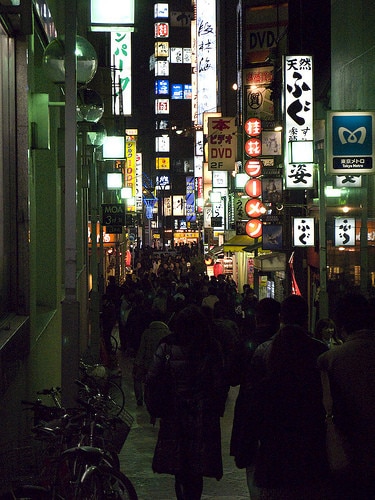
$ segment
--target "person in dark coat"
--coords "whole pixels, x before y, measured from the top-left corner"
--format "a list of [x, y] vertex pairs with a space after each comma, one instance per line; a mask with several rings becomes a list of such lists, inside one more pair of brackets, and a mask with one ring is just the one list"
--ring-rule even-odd
[[153, 311], [152, 321], [142, 334], [139, 348], [133, 363], [133, 372], [134, 392], [138, 406], [143, 406], [143, 385], [149, 368], [152, 362], [154, 354], [162, 338], [165, 337], [171, 333], [169, 328], [165, 322], [165, 315], [160, 311]]
[[322, 402], [322, 392], [316, 358], [326, 350], [324, 344], [313, 339], [298, 325], [286, 325], [281, 328], [272, 343], [267, 362], [267, 375], [251, 391], [249, 399], [250, 417], [248, 424], [252, 427], [253, 439], [259, 444], [254, 450], [254, 483], [260, 490], [260, 498], [284, 498], [290, 500], [308, 499], [321, 500], [330, 498], [329, 479], [329, 471], [325, 449], [325, 412]]
[[[237, 357], [237, 363], [233, 365], [237, 368], [232, 381], [236, 385], [240, 385], [239, 392], [236, 401], [234, 413], [231, 439], [230, 444], [230, 455], [235, 456], [238, 464], [241, 464], [245, 457], [240, 457], [240, 453], [244, 450], [246, 455], [252, 451], [243, 447], [242, 438], [248, 424], [243, 417], [248, 404], [246, 391], [251, 383], [251, 361], [254, 353], [259, 345], [271, 339], [278, 332], [280, 325], [280, 303], [272, 298], [265, 298], [260, 300], [256, 306], [255, 313], [255, 317], [256, 325], [254, 330], [248, 334], [241, 344]], [[251, 498], [255, 500], [258, 492], [253, 483], [253, 466], [247, 467], [247, 482]]]
[[[158, 347], [146, 378], [146, 384], [161, 378], [165, 365], [165, 351], [169, 350], [169, 376], [173, 391], [173, 397], [167, 411], [160, 421], [160, 427], [152, 464], [154, 472], [171, 474], [175, 476], [175, 486], [176, 498], [180, 500], [200, 500], [203, 489], [203, 477], [212, 477], [220, 480], [223, 474], [220, 419], [223, 414], [228, 390], [225, 378], [224, 363], [220, 346], [210, 333], [209, 324], [199, 306], [189, 305], [177, 314], [173, 323], [173, 333], [165, 338]], [[147, 406], [146, 392], [145, 401]]]
[[144, 294], [142, 290], [136, 289], [133, 299], [132, 306], [128, 314], [126, 324], [126, 331], [128, 351], [127, 351], [130, 357], [135, 357], [140, 345], [141, 337], [143, 332], [149, 325], [152, 320], [151, 309], [150, 305], [146, 302]]
[[317, 500], [329, 499], [331, 492], [329, 485], [329, 470], [325, 449], [325, 412], [322, 401], [322, 390], [317, 362], [318, 357], [328, 349], [324, 343], [312, 338], [307, 331], [308, 306], [302, 297], [293, 295], [282, 301], [280, 314], [281, 328], [271, 339], [258, 347], [252, 359], [252, 368], [244, 396], [246, 402], [240, 415], [238, 424], [242, 430], [240, 446], [235, 450], [236, 464], [241, 468], [246, 467], [253, 475], [252, 479], [256, 487], [259, 499], [267, 499], [298, 500], [302, 499]]
[[335, 323], [340, 337], [344, 342], [320, 356], [318, 360], [318, 367], [328, 373], [333, 403], [333, 411], [335, 423], [347, 440], [352, 454], [350, 467], [337, 475], [337, 489], [335, 498], [339, 500], [357, 498], [363, 500], [375, 500], [375, 334], [373, 320], [373, 311], [364, 295], [350, 293], [338, 300], [334, 316]]

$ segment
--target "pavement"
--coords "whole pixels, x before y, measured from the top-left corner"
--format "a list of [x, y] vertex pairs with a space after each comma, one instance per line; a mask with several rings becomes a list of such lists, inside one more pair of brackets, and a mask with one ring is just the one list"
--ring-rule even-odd
[[[117, 355], [119, 366], [122, 371], [122, 385], [126, 398], [125, 408], [131, 414], [134, 419], [130, 432], [120, 453], [121, 470], [127, 475], [132, 482], [137, 492], [139, 500], [171, 500], [175, 498], [174, 485], [174, 477], [167, 474], [157, 474], [152, 471], [151, 465], [158, 432], [158, 420], [154, 427], [150, 422], [150, 418], [145, 406], [137, 406], [132, 385], [132, 370], [133, 360], [122, 352], [118, 351]], [[229, 446], [235, 400], [238, 392], [238, 388], [231, 388], [228, 397], [225, 414], [222, 420], [222, 446], [224, 473], [223, 477], [220, 481], [210, 478], [204, 478], [202, 500], [250, 500], [246, 482], [245, 470], [240, 470], [235, 466], [233, 457], [229, 457]]]

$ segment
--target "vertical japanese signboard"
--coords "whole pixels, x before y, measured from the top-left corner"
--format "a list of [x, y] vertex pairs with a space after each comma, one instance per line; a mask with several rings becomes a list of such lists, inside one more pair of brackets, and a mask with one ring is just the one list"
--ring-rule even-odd
[[[125, 178], [126, 186], [132, 187], [132, 192], [134, 197], [136, 194], [136, 141], [126, 141], [126, 167]], [[135, 206], [128, 204], [128, 211], [135, 211]]]
[[300, 218], [293, 218], [294, 240], [294, 246], [299, 247], [303, 247], [314, 246], [315, 242], [315, 235], [314, 218], [308, 217], [304, 217]]
[[235, 164], [237, 152], [237, 139], [236, 134], [237, 130], [234, 117], [208, 117], [208, 170], [218, 170], [233, 171], [235, 168]]
[[295, 188], [304, 189], [312, 187], [313, 171], [313, 163], [307, 154], [305, 162], [302, 154], [296, 162], [290, 153], [304, 141], [310, 146], [313, 139], [313, 63], [312, 56], [294, 55], [284, 56], [284, 94], [285, 116], [285, 139], [286, 143], [285, 152], [286, 175], [285, 182], [287, 188]]
[[113, 60], [113, 83], [115, 91], [113, 97], [113, 103], [112, 107], [114, 115], [131, 115], [132, 111], [131, 105], [132, 101], [131, 88], [132, 87], [131, 82], [132, 75], [131, 70], [131, 56], [132, 52], [131, 47], [131, 32], [111, 32], [111, 49]]
[[356, 231], [355, 222], [355, 218], [341, 217], [335, 217], [335, 246], [355, 246], [355, 229]]
[[197, 72], [197, 124], [203, 125], [203, 113], [209, 111], [215, 111], [217, 108], [217, 93], [215, 90], [217, 87], [217, 65], [216, 28], [217, 24], [216, 19], [216, 0], [196, 0], [196, 34], [197, 52], [196, 56]]

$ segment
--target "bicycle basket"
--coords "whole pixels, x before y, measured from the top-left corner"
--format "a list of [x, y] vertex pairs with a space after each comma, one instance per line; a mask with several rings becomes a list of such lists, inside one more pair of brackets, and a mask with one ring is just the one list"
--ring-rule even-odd
[[34, 412], [34, 425], [38, 425], [42, 423], [47, 422], [61, 418], [66, 412], [65, 408], [53, 407], [49, 407], [42, 405], [44, 406], [37, 407]]
[[127, 411], [124, 408], [118, 416], [118, 420], [113, 424], [110, 429], [106, 429], [104, 432], [103, 437], [108, 448], [118, 454], [121, 450], [124, 444], [131, 429], [132, 425], [134, 421], [134, 417]]

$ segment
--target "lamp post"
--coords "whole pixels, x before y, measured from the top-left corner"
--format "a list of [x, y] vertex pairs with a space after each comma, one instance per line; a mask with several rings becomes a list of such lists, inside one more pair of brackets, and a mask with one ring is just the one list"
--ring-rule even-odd
[[[76, 243], [85, 241], [83, 237], [79, 239], [77, 234], [82, 227], [79, 223], [78, 210], [82, 205], [81, 196], [78, 196], [77, 171], [77, 134], [75, 125], [77, 116], [77, 83], [86, 85], [94, 77], [97, 67], [97, 59], [95, 51], [91, 44], [82, 37], [77, 36], [77, 0], [67, 0], [64, 4], [64, 23], [65, 29], [64, 38], [52, 40], [44, 51], [42, 64], [47, 75], [53, 83], [64, 84], [65, 106], [65, 146], [64, 237], [64, 297], [62, 303], [61, 365], [62, 402], [65, 407], [74, 406], [76, 397], [76, 386], [74, 382], [79, 370], [80, 342], [82, 329], [80, 312], [87, 310], [86, 304], [81, 304], [80, 299], [87, 300], [87, 282], [84, 291], [78, 287], [78, 281], [82, 278], [82, 274], [78, 272], [78, 250], [82, 250]], [[87, 226], [82, 229], [87, 236]]]
[[77, 85], [76, 60], [77, 6], [77, 0], [67, 0], [65, 7], [65, 112], [65, 294], [62, 304], [62, 345], [61, 372], [62, 402], [64, 407], [72, 407], [75, 403], [76, 388], [74, 380], [78, 376], [80, 348], [80, 305], [77, 299], [77, 238], [75, 229], [77, 224], [77, 163], [76, 148], [77, 144], [76, 127], [67, 124], [76, 123]]

